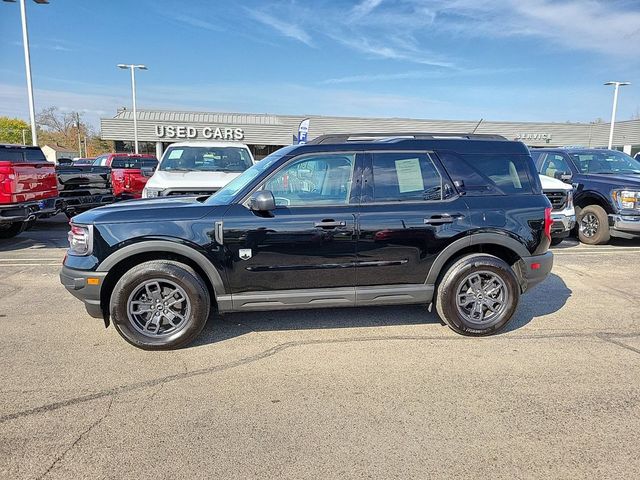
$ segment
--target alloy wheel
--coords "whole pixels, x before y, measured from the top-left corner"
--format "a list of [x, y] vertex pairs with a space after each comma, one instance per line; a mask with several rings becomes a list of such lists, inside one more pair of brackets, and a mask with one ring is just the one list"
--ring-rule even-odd
[[497, 320], [507, 307], [509, 302], [509, 294], [505, 282], [496, 274], [487, 270], [481, 270], [473, 273], [464, 278], [460, 285], [456, 294], [456, 304], [458, 312], [466, 321], [484, 327]]
[[600, 225], [600, 223], [596, 215], [592, 213], [588, 213], [581, 218], [580, 226], [580, 230], [585, 237], [590, 238], [594, 236], [597, 232]]
[[184, 328], [191, 314], [191, 303], [184, 289], [174, 282], [166, 279], [152, 279], [143, 282], [135, 288], [129, 297], [127, 304], [128, 319], [134, 328], [145, 336], [156, 338], [169, 336]]

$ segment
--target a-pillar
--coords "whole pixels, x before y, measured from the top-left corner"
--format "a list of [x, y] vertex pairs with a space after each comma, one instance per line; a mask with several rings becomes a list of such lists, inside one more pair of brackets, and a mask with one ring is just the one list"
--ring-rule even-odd
[[156, 142], [156, 157], [159, 161], [160, 160], [163, 154], [163, 143], [161, 142]]

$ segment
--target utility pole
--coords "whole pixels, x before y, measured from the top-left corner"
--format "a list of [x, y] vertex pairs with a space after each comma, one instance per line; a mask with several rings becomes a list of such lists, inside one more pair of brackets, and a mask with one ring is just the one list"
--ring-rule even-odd
[[81, 141], [80, 120], [80, 116], [78, 112], [76, 112], [76, 116], [77, 124], [76, 123], [77, 128], [78, 146], [78, 150], [79, 158], [82, 158], [82, 146]]

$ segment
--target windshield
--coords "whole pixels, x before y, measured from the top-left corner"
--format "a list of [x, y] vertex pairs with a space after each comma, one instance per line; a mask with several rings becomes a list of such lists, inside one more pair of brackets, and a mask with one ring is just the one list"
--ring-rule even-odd
[[168, 147], [161, 164], [159, 170], [164, 171], [192, 171], [215, 172], [242, 172], [251, 167], [252, 163], [249, 151], [245, 148], [239, 147], [225, 147], [185, 146], [179, 147]]
[[224, 205], [229, 204], [232, 199], [242, 190], [277, 161], [290, 152], [296, 146], [289, 146], [280, 149], [266, 157], [245, 171], [213, 195], [207, 199], [207, 204], [220, 205]]
[[586, 174], [640, 174], [640, 162], [626, 154], [618, 151], [608, 150], [593, 150], [589, 151], [581, 151], [569, 153], [580, 172]]

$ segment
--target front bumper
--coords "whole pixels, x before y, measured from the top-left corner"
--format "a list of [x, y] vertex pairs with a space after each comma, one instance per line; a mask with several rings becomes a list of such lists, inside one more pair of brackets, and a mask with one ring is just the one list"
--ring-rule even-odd
[[640, 215], [623, 215], [613, 214], [609, 216], [609, 223], [611, 234], [614, 236], [633, 237], [640, 236]]
[[60, 275], [60, 280], [64, 287], [74, 296], [84, 302], [87, 311], [89, 315], [95, 318], [104, 318], [104, 314], [101, 306], [101, 291], [102, 285], [108, 272], [97, 272], [78, 270], [63, 266]]
[[571, 230], [575, 227], [576, 223], [576, 215], [569, 215], [558, 213], [553, 213], [552, 211], [551, 217], [553, 222], [551, 228], [551, 234], [553, 238], [564, 238], [568, 236]]
[[521, 276], [521, 285], [523, 293], [529, 290], [544, 280], [548, 276], [552, 269], [553, 263], [553, 254], [550, 250], [544, 254], [527, 257], [523, 257], [521, 261], [522, 262], [520, 270]]

